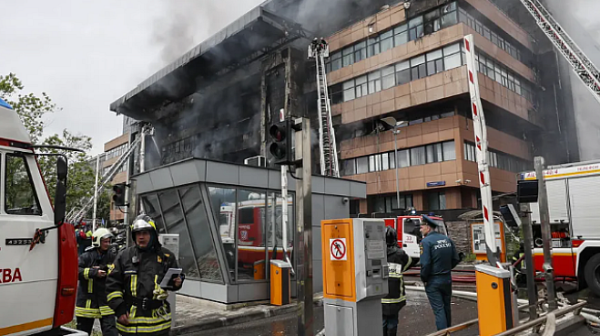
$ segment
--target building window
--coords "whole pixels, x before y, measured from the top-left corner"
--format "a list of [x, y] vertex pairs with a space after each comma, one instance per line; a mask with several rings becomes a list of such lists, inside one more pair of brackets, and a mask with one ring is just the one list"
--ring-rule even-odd
[[367, 75], [359, 77], [355, 80], [356, 90], [355, 98], [359, 98], [368, 94], [367, 79]]
[[380, 52], [382, 53], [393, 48], [394, 46], [394, 34], [393, 30], [390, 30], [380, 35]]
[[383, 90], [385, 90], [395, 86], [395, 68], [393, 65], [382, 69], [381, 74], [382, 72], [382, 86]]
[[[527, 161], [513, 156], [508, 154], [491, 150], [488, 150], [488, 162], [489, 166], [503, 170], [514, 172], [522, 172], [526, 170], [530, 169], [531, 164]], [[475, 162], [477, 161], [476, 154], [476, 149], [474, 144], [465, 142], [464, 145], [465, 155], [465, 160]]]
[[395, 46], [399, 46], [408, 42], [408, 28], [407, 24], [402, 24], [401, 26], [394, 28], [394, 44]]
[[429, 76], [444, 71], [444, 68], [443, 51], [440, 49], [434, 51], [429, 53], [426, 55], [427, 59], [427, 75]]
[[521, 60], [521, 51], [513, 45], [500, 36], [492, 30], [484, 25], [479, 21], [473, 18], [473, 16], [466, 12], [464, 9], [460, 8], [458, 17], [459, 21], [469, 26], [482, 36], [489, 40], [494, 44], [505, 51], [517, 60]]
[[344, 82], [343, 85], [343, 100], [344, 102], [349, 101], [355, 99], [355, 95], [354, 80], [350, 80], [352, 81]]
[[398, 151], [398, 163], [400, 168], [408, 167], [411, 165], [410, 154], [410, 150], [406, 149], [404, 150], [402, 150]]
[[344, 49], [343, 48], [342, 55], [342, 67], [345, 67], [353, 64], [354, 62], [354, 51], [353, 46], [351, 46]]
[[426, 77], [427, 76], [426, 69], [425, 61], [425, 57], [424, 55], [422, 56], [416, 57], [410, 60], [411, 72], [411, 79], [414, 80]]
[[355, 175], [356, 173], [356, 160], [352, 159], [348, 160], [345, 160], [343, 163], [343, 171], [345, 176]]
[[409, 61], [405, 61], [398, 64], [397, 63], [395, 67], [396, 73], [396, 81], [397, 85], [400, 85], [408, 83], [411, 81], [410, 65]]
[[443, 160], [445, 161], [456, 160], [455, 142], [453, 141], [443, 142], [442, 144]]
[[331, 71], [335, 71], [341, 69], [342, 67], [342, 53], [340, 52], [336, 52], [331, 55], [330, 60], [331, 67]]
[[478, 71], [496, 81], [501, 85], [518, 94], [524, 97], [531, 102], [534, 102], [534, 98], [531, 90], [528, 85], [521, 81], [516, 74], [509, 70], [503, 65], [497, 62], [490, 57], [478, 51], [477, 50], [475, 55], [478, 66]]
[[367, 52], [366, 41], [364, 41], [359, 43], [354, 46], [354, 62], [358, 62], [367, 58]]
[[442, 147], [441, 143], [437, 143], [439, 144], [427, 145], [426, 147], [427, 163], [432, 163], [439, 162], [443, 161]]
[[409, 40], [412, 41], [424, 36], [423, 21], [423, 16], [418, 16], [408, 21]]
[[367, 57], [371, 57], [376, 55], [380, 53], [380, 40], [379, 36], [373, 38], [369, 38], [367, 42]]
[[391, 213], [398, 210], [405, 210], [413, 206], [413, 194], [403, 194], [399, 195], [399, 199], [396, 194], [386, 196], [379, 195], [372, 197], [369, 201], [371, 208], [369, 212], [384, 213]]
[[361, 174], [366, 173], [369, 171], [369, 161], [368, 157], [362, 157], [356, 159], [356, 170], [357, 174]]
[[415, 148], [411, 148], [410, 151], [411, 164], [414, 165], [421, 165], [426, 164], [426, 152], [425, 147], [417, 147]]
[[381, 91], [382, 86], [381, 79], [381, 73], [380, 71], [376, 71], [369, 74], [368, 75], [368, 80], [369, 94], [372, 94]]
[[429, 192], [428, 195], [428, 206], [429, 210], [443, 210], [447, 209], [446, 202], [445, 192], [441, 191], [443, 192]]

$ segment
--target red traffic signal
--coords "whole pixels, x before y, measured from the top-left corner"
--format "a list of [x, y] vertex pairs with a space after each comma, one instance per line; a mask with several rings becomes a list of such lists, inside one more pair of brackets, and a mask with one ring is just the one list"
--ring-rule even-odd
[[269, 134], [272, 142], [269, 147], [269, 152], [273, 158], [275, 164], [282, 165], [288, 165], [293, 163], [292, 156], [291, 121], [287, 120], [285, 121], [273, 124], [269, 129]]

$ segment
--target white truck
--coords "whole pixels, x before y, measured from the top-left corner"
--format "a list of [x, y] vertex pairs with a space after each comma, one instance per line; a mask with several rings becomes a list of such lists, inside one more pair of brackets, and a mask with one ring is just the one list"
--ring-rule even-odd
[[[550, 223], [552, 235], [552, 255], [555, 277], [561, 277], [577, 279], [580, 288], [589, 287], [596, 295], [600, 295], [600, 226], [597, 222], [600, 218], [600, 161], [574, 163], [548, 167], [544, 172], [547, 190]], [[531, 218], [533, 226], [534, 244], [534, 263], [536, 271], [542, 271], [543, 257], [539, 208], [537, 203], [531, 203]], [[536, 180], [535, 172], [520, 173], [520, 180]]]
[[0, 335], [87, 335], [80, 332], [62, 327], [73, 320], [78, 274], [77, 245], [72, 224], [64, 224], [66, 188], [67, 162], [63, 157], [58, 157], [56, 194], [54, 208], [47, 191], [28, 132], [11, 106], [0, 98], [0, 300]]

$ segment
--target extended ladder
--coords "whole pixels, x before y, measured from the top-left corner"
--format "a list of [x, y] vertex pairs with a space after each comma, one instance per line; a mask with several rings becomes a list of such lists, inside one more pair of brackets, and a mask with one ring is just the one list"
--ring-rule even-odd
[[309, 56], [314, 58], [316, 63], [317, 90], [318, 100], [317, 104], [319, 111], [319, 139], [321, 176], [340, 177], [339, 172], [336, 141], [332, 121], [330, 100], [329, 99], [327, 79], [325, 64], [325, 58], [329, 56], [329, 51], [328, 46], [323, 40], [317, 44], [313, 42], [309, 47]]
[[[111, 166], [110, 170], [104, 173], [98, 187], [98, 195], [100, 195], [104, 189], [106, 185], [110, 183], [114, 177], [120, 170], [123, 165], [124, 165], [134, 152], [138, 145], [140, 145], [142, 137], [140, 135], [136, 140], [132, 142], [126, 153], [125, 153], [118, 159], [116, 163]], [[66, 222], [70, 223], [75, 224], [82, 220], [86, 213], [90, 210], [94, 203], [95, 197], [92, 195], [80, 209], [74, 208], [67, 214], [66, 218]]]
[[538, 25], [554, 45], [562, 54], [570, 64], [575, 72], [581, 80], [592, 93], [598, 102], [600, 102], [600, 72], [571, 38], [546, 9], [538, 0], [521, 0], [522, 3], [534, 18]]

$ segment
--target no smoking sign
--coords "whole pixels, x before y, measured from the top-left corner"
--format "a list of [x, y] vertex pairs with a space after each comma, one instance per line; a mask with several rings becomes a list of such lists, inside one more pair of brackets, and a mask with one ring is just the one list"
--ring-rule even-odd
[[335, 239], [330, 239], [330, 260], [335, 261], [340, 261], [347, 260], [346, 238], [333, 238]]

